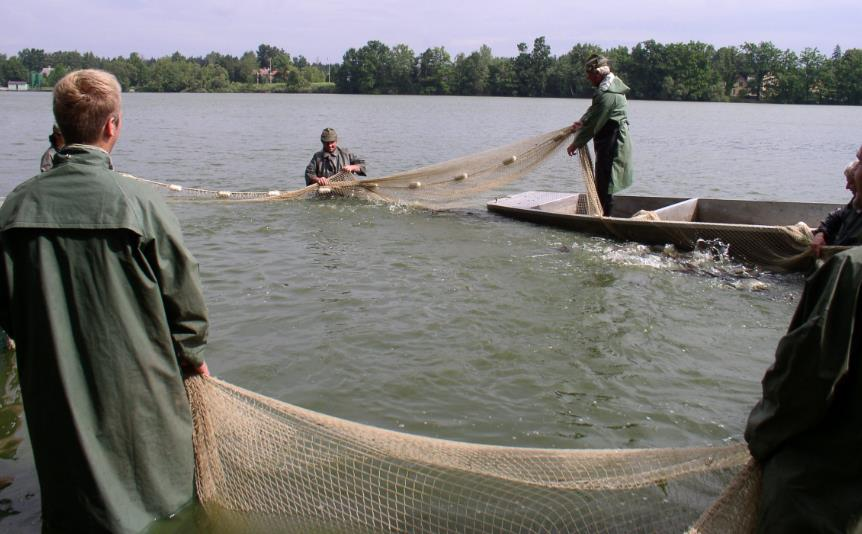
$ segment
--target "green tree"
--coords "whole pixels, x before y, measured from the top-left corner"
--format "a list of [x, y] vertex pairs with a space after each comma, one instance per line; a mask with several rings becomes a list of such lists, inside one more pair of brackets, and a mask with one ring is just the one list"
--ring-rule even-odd
[[771, 42], [763, 42], [756, 44], [750, 42], [746, 42], [741, 46], [744, 59], [743, 64], [746, 74], [752, 78], [753, 86], [757, 100], [763, 99], [764, 93], [768, 93], [770, 86], [774, 84], [774, 72], [778, 69], [781, 51], [774, 46]]
[[457, 54], [453, 67], [453, 81], [452, 92], [463, 95], [489, 95], [490, 83], [490, 66], [494, 59], [488, 46], [482, 45], [478, 51], [472, 53], [468, 56]]
[[798, 58], [798, 69], [806, 92], [804, 96], [804, 101], [811, 102], [822, 103], [829, 100], [829, 94], [827, 82], [828, 77], [827, 70], [828, 58], [824, 55], [816, 48], [805, 48], [800, 54]]
[[[584, 66], [587, 59], [593, 54], [603, 54], [603, 50], [599, 46], [592, 44], [585, 44], [577, 43], [572, 49], [557, 60], [557, 77], [554, 81], [560, 96], [587, 97], [592, 96], [594, 89], [585, 75]], [[627, 84], [631, 82], [628, 78], [624, 78]]]
[[663, 50], [665, 76], [662, 82], [662, 90], [659, 97], [663, 99], [678, 100], [711, 101], [722, 100], [724, 96], [724, 83], [718, 73], [713, 67], [713, 59], [715, 55], [715, 49], [710, 45], [698, 42], [690, 42], [686, 44], [678, 43], [667, 45]]
[[742, 55], [738, 48], [734, 46], [728, 47], [720, 47], [715, 53], [713, 61], [714, 68], [724, 85], [724, 95], [731, 96], [743, 70], [741, 66], [743, 59]]
[[205, 91], [209, 92], [216, 91], [221, 91], [227, 89], [230, 83], [228, 72], [222, 66], [215, 64], [207, 64], [199, 69], [200, 88]]
[[103, 68], [115, 76], [123, 89], [127, 91], [130, 88], [132, 79], [134, 74], [134, 68], [125, 58], [117, 57], [117, 58], [103, 62]]
[[517, 91], [519, 96], [544, 96], [546, 86], [554, 61], [550, 53], [550, 48], [545, 42], [544, 36], [534, 39], [533, 49], [529, 53], [526, 43], [518, 43], [517, 48], [519, 53], [515, 58], [513, 64], [517, 81]]
[[358, 91], [364, 94], [375, 94], [384, 93], [392, 85], [389, 75], [389, 66], [390, 50], [388, 46], [377, 40], [370, 41], [357, 51], [358, 66], [356, 74], [357, 78], [356, 82]]
[[5, 86], [9, 81], [28, 81], [28, 70], [20, 60], [18, 57], [11, 57], [5, 62], [2, 80]]
[[773, 102], [786, 103], [807, 101], [809, 93], [804, 80], [798, 67], [799, 58], [794, 52], [787, 50], [780, 53], [770, 74], [768, 99]]
[[441, 95], [450, 94], [450, 87], [453, 65], [449, 53], [442, 47], [427, 48], [420, 56], [419, 61], [418, 80], [419, 90], [421, 94], [434, 94]]
[[334, 74], [338, 91], [342, 93], [359, 93], [359, 88], [358, 81], [359, 77], [360, 61], [358, 51], [353, 48], [349, 48], [342, 57], [342, 62]]
[[320, 65], [309, 65], [299, 69], [301, 77], [310, 84], [313, 83], [321, 83], [326, 81], [326, 74], [322, 69]]
[[257, 80], [257, 73], [259, 68], [259, 64], [257, 56], [253, 51], [247, 51], [240, 57], [239, 78], [235, 81], [247, 83], [255, 83]]
[[195, 63], [184, 60], [176, 60], [172, 58], [160, 58], [154, 63], [150, 79], [145, 87], [147, 91], [162, 92], [202, 91], [202, 83], [199, 74], [200, 66]]
[[272, 60], [273, 63], [278, 55], [285, 55], [287, 54], [283, 49], [266, 44], [260, 44], [257, 53], [257, 59], [259, 68], [269, 68]]
[[299, 76], [299, 69], [293, 62], [290, 55], [286, 53], [280, 53], [271, 58], [272, 64], [272, 72], [278, 71], [277, 76], [273, 74], [276, 78], [285, 82], [288, 82], [290, 72], [294, 72], [295, 76]]
[[138, 52], [134, 52], [129, 55], [128, 62], [130, 67], [129, 80], [130, 86], [134, 88], [139, 88], [144, 86], [149, 79], [149, 65]]
[[637, 44], [632, 50], [631, 56], [632, 60], [630, 78], [627, 82], [631, 88], [631, 96], [635, 98], [660, 99], [667, 89], [667, 77], [672, 78], [668, 63], [667, 47], [653, 40], [649, 40]]
[[495, 58], [489, 66], [489, 85], [490, 93], [495, 96], [516, 96], [518, 89], [518, 79], [517, 81], [514, 65], [514, 58]]
[[18, 57], [22, 65], [30, 72], [39, 72], [43, 67], [47, 66], [46, 61], [46, 55], [44, 49], [38, 49], [26, 48], [18, 52]]
[[102, 68], [102, 60], [93, 53], [89, 51], [84, 53], [81, 57], [81, 68], [86, 69], [97, 69]]
[[399, 94], [411, 94], [415, 92], [415, 86], [417, 67], [417, 60], [414, 51], [405, 44], [398, 44], [391, 49], [389, 64], [390, 86], [393, 92]]
[[64, 76], [70, 71], [66, 69], [66, 67], [62, 65], [59, 65], [53, 69], [53, 70], [46, 80], [47, 85], [52, 86], [52, 87]]
[[530, 54], [530, 75], [529, 92], [530, 96], [545, 96], [546, 85], [550, 72], [555, 60], [551, 55], [550, 47], [545, 42], [545, 37], [542, 36], [534, 40], [533, 48]]
[[849, 49], [842, 54], [841, 58], [834, 62], [835, 90], [835, 101], [842, 104], [857, 105], [862, 104], [862, 86], [859, 82], [862, 78], [862, 49]]
[[223, 68], [228, 73], [228, 79], [232, 82], [243, 82], [247, 79], [242, 70], [242, 63], [238, 57], [230, 55], [223, 55], [214, 51], [205, 56], [205, 61], [207, 65], [217, 65]]
[[513, 60], [512, 65], [515, 77], [517, 83], [516, 88], [516, 94], [519, 96], [527, 96], [530, 94], [531, 80], [531, 62], [527, 44], [523, 42], [517, 44], [518, 55]]

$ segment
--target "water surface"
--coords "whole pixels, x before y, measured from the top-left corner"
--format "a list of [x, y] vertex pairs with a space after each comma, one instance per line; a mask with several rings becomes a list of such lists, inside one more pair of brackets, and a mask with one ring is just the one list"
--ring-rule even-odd
[[[360, 422], [428, 436], [485, 444], [569, 448], [682, 447], [739, 442], [748, 412], [758, 396], [760, 380], [796, 304], [803, 277], [765, 273], [688, 254], [678, 260], [662, 251], [519, 222], [487, 213], [481, 197], [470, 207], [444, 213], [344, 199], [252, 204], [214, 202], [172, 203], [199, 263], [212, 324], [207, 359], [213, 373], [229, 382], [306, 408]], [[569, 124], [589, 105], [586, 100], [320, 95], [260, 95], [124, 94], [124, 131], [113, 155], [116, 168], [146, 178], [214, 189], [246, 190], [295, 189], [304, 185], [302, 174], [324, 126], [337, 128], [341, 144], [365, 156], [372, 177], [393, 173], [494, 147]], [[857, 149], [860, 108], [649, 102], [630, 102], [637, 174], [632, 194], [845, 202], [842, 170]], [[0, 477], [15, 478], [0, 494], [0, 523], [11, 531], [38, 532], [38, 487], [22, 422], [13, 358], [7, 355], [0, 363]], [[51, 125], [49, 94], [0, 94], [0, 110], [6, 126], [0, 133], [0, 196], [36, 171]], [[572, 161], [560, 152], [543, 168], [505, 190], [578, 190]], [[763, 291], [750, 291], [752, 278], [766, 285]]]

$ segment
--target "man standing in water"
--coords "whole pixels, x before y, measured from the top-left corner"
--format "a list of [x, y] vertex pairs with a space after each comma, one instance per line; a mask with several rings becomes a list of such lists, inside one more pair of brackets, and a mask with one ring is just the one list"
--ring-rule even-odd
[[801, 299], [787, 333], [779, 342], [774, 361], [762, 380], [763, 396], [749, 416], [745, 434], [751, 454], [763, 467], [762, 491], [758, 532], [767, 533], [804, 532], [859, 532], [862, 513], [862, 351], [862, 247], [854, 247], [832, 257], [807, 280]]
[[209, 374], [202, 358], [209, 324], [195, 260], [184, 245], [178, 222], [157, 192], [113, 171], [109, 154], [119, 138], [122, 121], [120, 87], [114, 75], [94, 69], [71, 72], [56, 84], [53, 95], [53, 113], [67, 143], [55, 160], [55, 167], [19, 185], [0, 207], [0, 324], [16, 341], [20, 385], [41, 491], [43, 531], [140, 532], [153, 520], [170, 516], [194, 498], [191, 414], [182, 379], [183, 372]]
[[49, 136], [50, 147], [44, 152], [40, 162], [40, 170], [43, 172], [49, 170], [53, 165], [53, 157], [64, 145], [64, 139], [62, 133], [56, 123], [53, 127], [52, 132]]
[[331, 128], [325, 128], [322, 132], [320, 138], [322, 145], [322, 150], [314, 154], [305, 172], [306, 185], [316, 184], [327, 185], [330, 177], [342, 171], [350, 172], [362, 176], [366, 176], [366, 168], [364, 159], [352, 153], [348, 150], [337, 146], [337, 132]]
[[605, 216], [610, 215], [613, 203], [613, 194], [630, 186], [633, 180], [633, 167], [631, 159], [632, 146], [628, 131], [627, 102], [625, 95], [630, 88], [611, 72], [607, 59], [594, 54], [585, 63], [586, 75], [592, 85], [596, 88], [591, 105], [582, 117], [572, 125], [572, 131], [575, 135], [573, 142], [567, 147], [567, 152], [570, 156], [583, 147], [592, 139], [596, 156], [595, 169], [596, 188]]
[[818, 258], [821, 254], [823, 246], [829, 245], [846, 246], [854, 246], [862, 243], [862, 217], [860, 213], [862, 209], [862, 197], [857, 195], [858, 182], [862, 181], [862, 176], [856, 177], [856, 169], [859, 164], [858, 158], [846, 166], [844, 173], [846, 183], [845, 188], [851, 192], [853, 197], [847, 205], [828, 214], [815, 231], [811, 245], [811, 249]]

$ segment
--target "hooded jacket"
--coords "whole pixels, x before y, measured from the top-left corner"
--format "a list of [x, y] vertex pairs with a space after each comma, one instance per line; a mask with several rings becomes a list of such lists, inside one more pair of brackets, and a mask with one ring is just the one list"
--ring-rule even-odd
[[[613, 74], [609, 74], [596, 88], [591, 105], [580, 119], [582, 126], [575, 132], [574, 143], [577, 148], [583, 147], [603, 129], [609, 121], [615, 121], [619, 126], [619, 130], [616, 140], [616, 148], [612, 156], [613, 160], [609, 193], [613, 194], [630, 186], [633, 182], [632, 147], [628, 126], [626, 93], [631, 89]], [[597, 155], [602, 152], [596, 147]]]

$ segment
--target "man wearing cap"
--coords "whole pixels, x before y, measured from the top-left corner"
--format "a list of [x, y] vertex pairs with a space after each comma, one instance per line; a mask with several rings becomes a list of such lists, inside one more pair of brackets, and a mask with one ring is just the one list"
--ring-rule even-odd
[[59, 126], [54, 124], [52, 132], [49, 136], [50, 147], [43, 153], [40, 164], [40, 168], [41, 172], [45, 172], [53, 167], [53, 159], [55, 154], [62, 149], [65, 143], [62, 132], [60, 131]]
[[337, 132], [331, 128], [326, 128], [322, 131], [320, 139], [323, 147], [321, 151], [315, 153], [307, 167], [305, 173], [306, 185], [316, 184], [321, 185], [328, 185], [330, 177], [342, 171], [353, 173], [362, 176], [366, 176], [366, 169], [365, 160], [346, 149], [337, 146]]
[[596, 156], [595, 169], [596, 188], [605, 216], [610, 215], [613, 201], [612, 195], [631, 185], [633, 180], [633, 167], [631, 159], [632, 146], [628, 131], [627, 102], [625, 95], [630, 88], [611, 72], [607, 58], [593, 54], [585, 64], [586, 75], [592, 85], [596, 88], [591, 105], [581, 118], [573, 124], [572, 131], [575, 135], [574, 140], [566, 150], [570, 156], [577, 150], [583, 147], [592, 139]]

